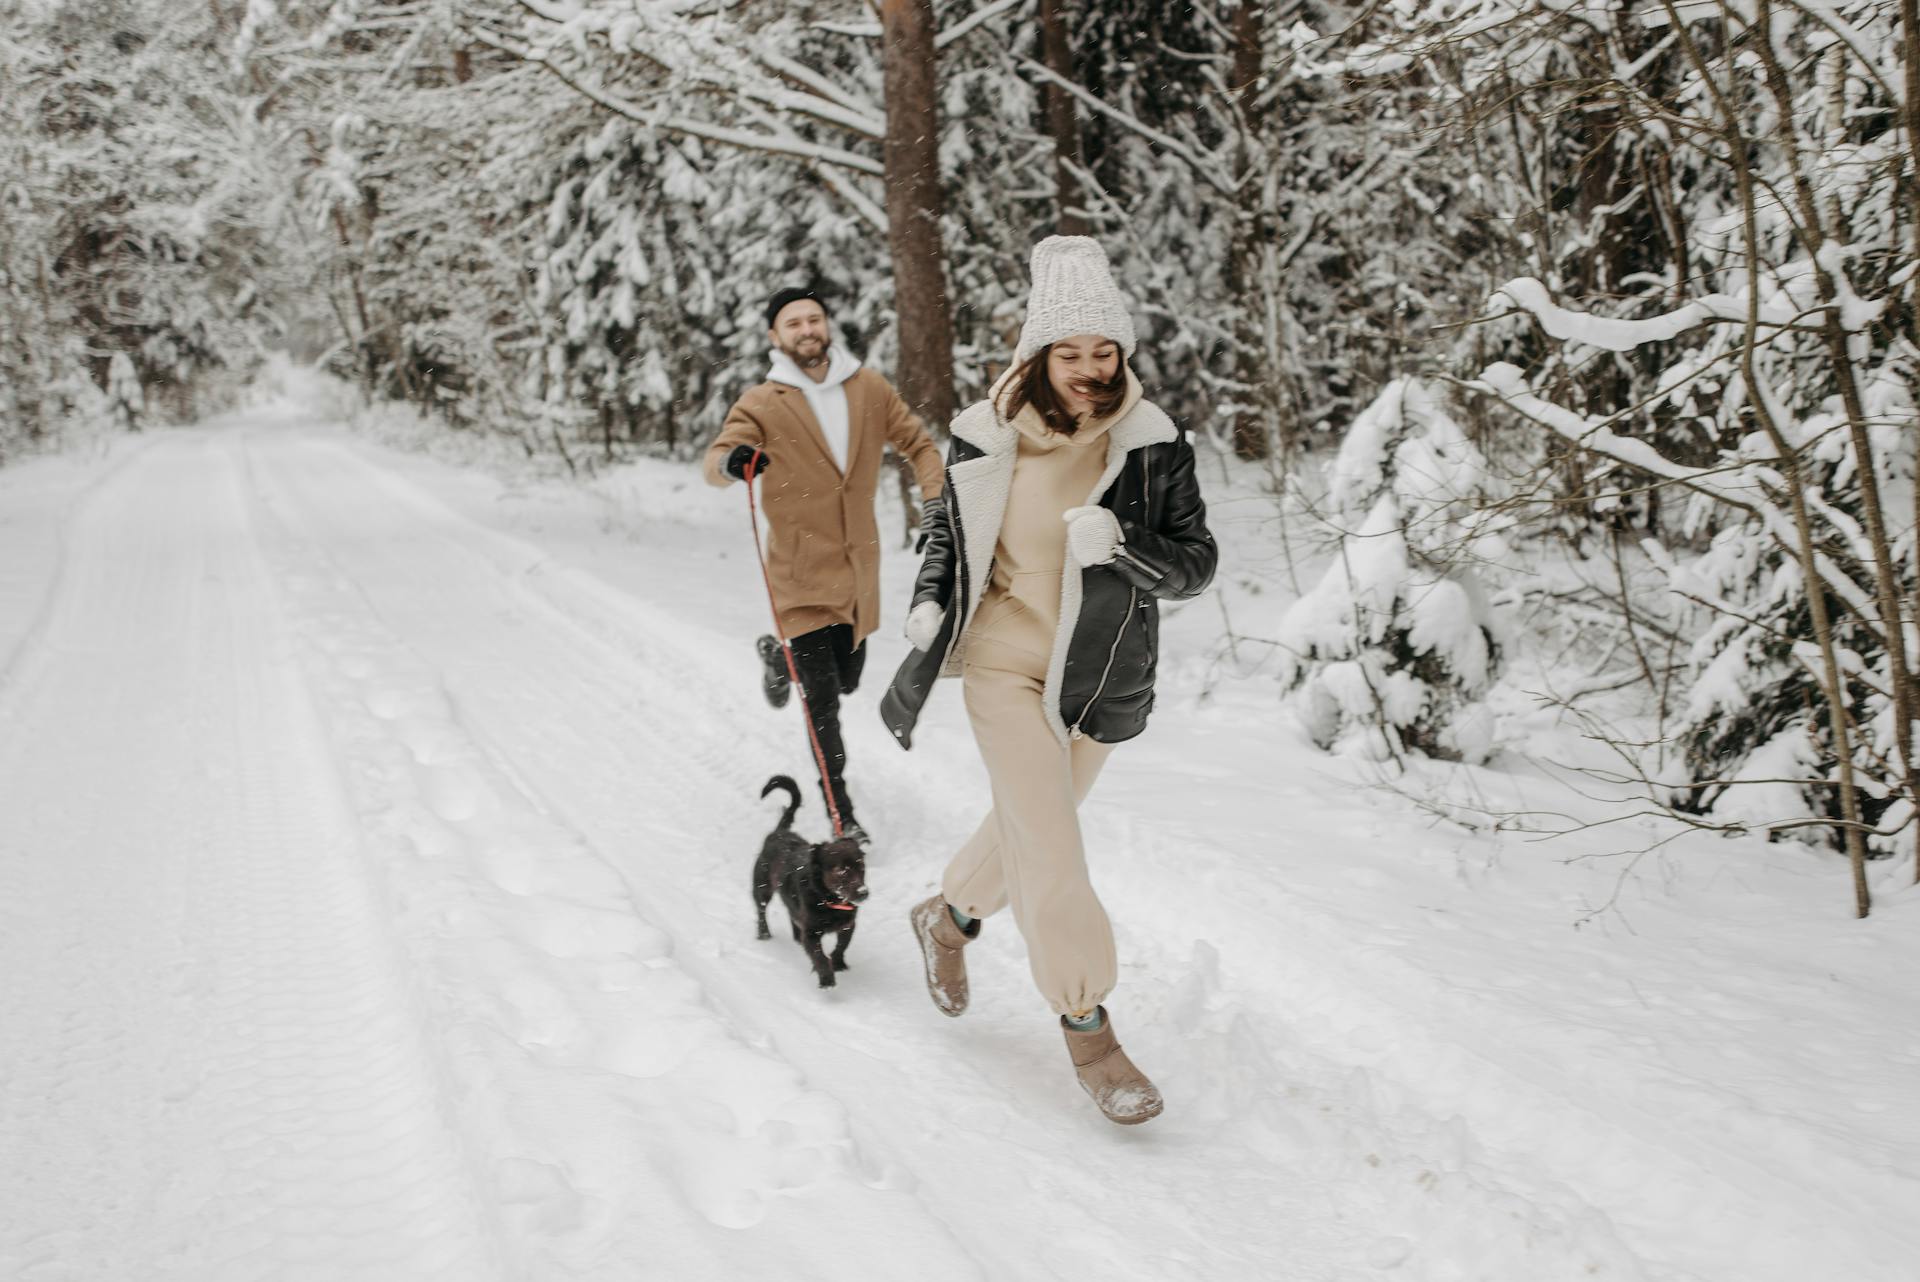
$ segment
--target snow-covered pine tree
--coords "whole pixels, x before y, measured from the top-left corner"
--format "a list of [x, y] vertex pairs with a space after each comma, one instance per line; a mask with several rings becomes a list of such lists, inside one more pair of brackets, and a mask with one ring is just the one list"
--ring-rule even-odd
[[[833, 207], [830, 198], [783, 162], [644, 129], [624, 120], [603, 119], [550, 156], [543, 175], [550, 188], [535, 257], [534, 302], [549, 319], [544, 361], [558, 380], [550, 393], [621, 416], [623, 439], [656, 441], [679, 449], [709, 439], [742, 386], [763, 376], [767, 342], [759, 307], [780, 283], [812, 283], [825, 289], [840, 332], [856, 350], [867, 351], [871, 334], [885, 323], [884, 252], [869, 227]], [[772, 178], [786, 183], [793, 197], [779, 204], [753, 198]]]
[[1341, 531], [1336, 552], [1319, 582], [1288, 609], [1280, 640], [1289, 657], [1285, 678], [1304, 726], [1320, 746], [1382, 756], [1412, 753], [1480, 762], [1493, 747], [1492, 714], [1478, 701], [1496, 675], [1501, 653], [1500, 632], [1479, 569], [1504, 555], [1504, 520], [1491, 512], [1500, 490], [1484, 459], [1429, 387], [1415, 378], [1394, 379], [1348, 428], [1341, 449], [1329, 467], [1325, 517]]

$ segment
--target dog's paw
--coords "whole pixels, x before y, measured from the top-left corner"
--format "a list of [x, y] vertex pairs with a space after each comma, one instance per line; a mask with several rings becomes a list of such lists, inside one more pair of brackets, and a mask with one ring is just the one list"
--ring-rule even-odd
[[834, 971], [846, 971], [849, 967], [849, 963], [843, 958], [835, 957], [832, 961]]
[[820, 974], [818, 983], [820, 988], [831, 988], [836, 986], [836, 981], [832, 972]]
[[770, 931], [766, 925], [763, 924], [758, 927], [757, 938], [760, 940], [770, 940], [772, 936]]

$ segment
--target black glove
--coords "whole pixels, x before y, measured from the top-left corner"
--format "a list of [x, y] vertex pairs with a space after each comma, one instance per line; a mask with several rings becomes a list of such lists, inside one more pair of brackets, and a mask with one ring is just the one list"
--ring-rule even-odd
[[945, 520], [945, 504], [944, 495], [923, 499], [918, 535], [914, 549], [916, 553], [924, 552], [932, 530], [936, 522]]
[[768, 457], [761, 451], [752, 445], [742, 444], [736, 446], [728, 456], [723, 469], [727, 474], [739, 480], [746, 480], [746, 467], [752, 462], [755, 476], [764, 475], [769, 463]]

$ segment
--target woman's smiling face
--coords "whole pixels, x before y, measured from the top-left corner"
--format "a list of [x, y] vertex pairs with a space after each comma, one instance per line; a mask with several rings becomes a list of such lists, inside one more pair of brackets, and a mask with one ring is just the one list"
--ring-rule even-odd
[[1050, 347], [1047, 360], [1047, 374], [1050, 385], [1062, 404], [1077, 418], [1092, 409], [1093, 401], [1087, 393], [1088, 385], [1110, 384], [1119, 372], [1120, 348], [1114, 341], [1095, 335], [1079, 335], [1055, 341]]

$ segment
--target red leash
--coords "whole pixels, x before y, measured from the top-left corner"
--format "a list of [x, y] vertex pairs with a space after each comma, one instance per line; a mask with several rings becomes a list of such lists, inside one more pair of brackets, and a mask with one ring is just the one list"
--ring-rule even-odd
[[803, 684], [799, 676], [789, 643], [781, 624], [759, 531], [753, 485], [762, 453], [757, 449], [744, 470], [744, 480], [748, 498], [753, 537], [777, 637], [780, 643], [792, 687], [799, 695], [815, 760], [821, 775], [826, 802], [832, 820], [834, 837], [838, 839], [844, 835], [841, 816], [835, 799], [823, 751], [818, 740]]

